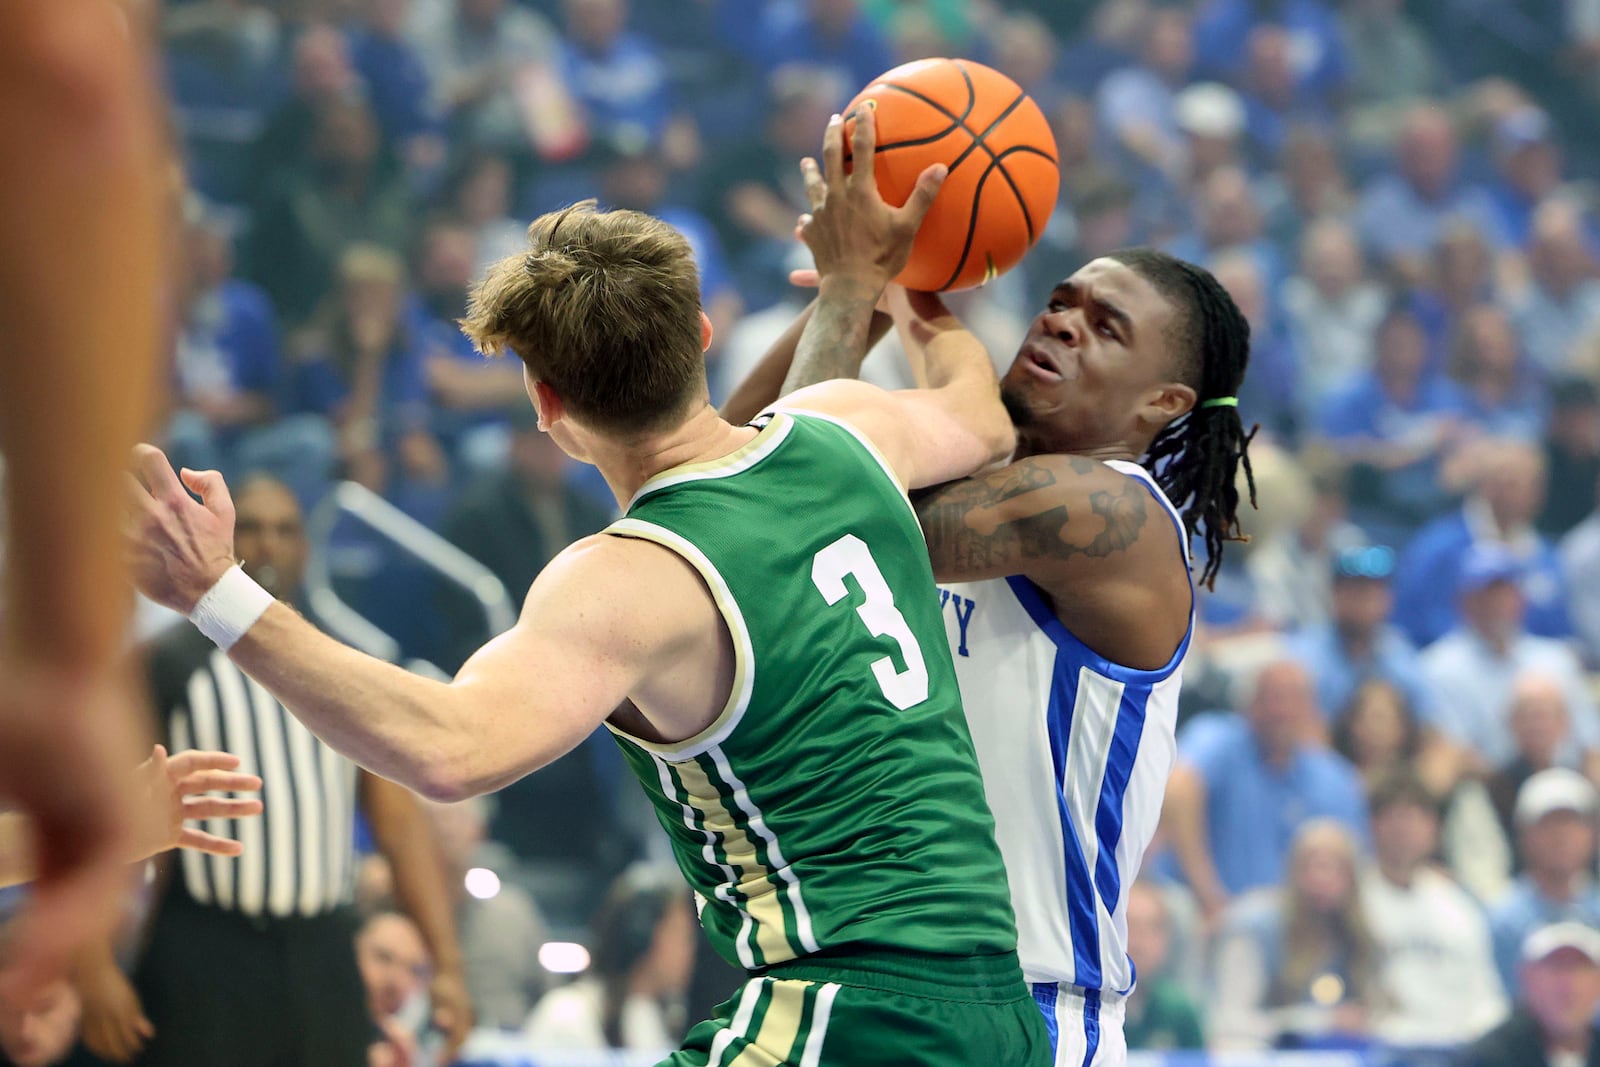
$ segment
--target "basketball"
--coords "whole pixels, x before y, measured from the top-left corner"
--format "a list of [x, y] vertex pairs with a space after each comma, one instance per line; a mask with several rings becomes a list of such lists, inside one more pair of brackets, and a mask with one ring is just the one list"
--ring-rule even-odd
[[874, 79], [848, 106], [845, 136], [847, 151], [854, 124], [847, 118], [866, 105], [875, 108], [877, 139], [875, 174], [881, 196], [895, 206], [904, 205], [924, 168], [941, 162], [950, 172], [916, 239], [909, 262], [895, 282], [912, 289], [931, 291], [959, 290], [981, 285], [1018, 264], [1042, 232], [1055, 206], [1059, 183], [1056, 143], [1047, 120], [1035, 102], [1010, 77], [970, 60], [935, 58], [903, 64]]

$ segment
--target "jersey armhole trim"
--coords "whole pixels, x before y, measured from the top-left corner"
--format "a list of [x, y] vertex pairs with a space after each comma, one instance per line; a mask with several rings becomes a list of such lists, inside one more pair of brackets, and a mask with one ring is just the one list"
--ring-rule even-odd
[[673, 531], [644, 520], [624, 517], [611, 524], [603, 533], [653, 542], [679, 555], [697, 571], [707, 586], [731, 636], [735, 656], [734, 677], [727, 702], [714, 721], [697, 734], [678, 742], [661, 743], [645, 740], [616, 727], [608, 719], [604, 724], [612, 733], [669, 762], [681, 762], [701, 755], [725, 741], [736, 727], [747, 709], [752, 695], [755, 675], [755, 658], [750, 633], [731, 591], [718, 570], [697, 546]]
[[872, 459], [893, 487], [896, 495], [903, 501], [910, 512], [919, 534], [925, 540], [920, 521], [909, 498], [908, 491], [881, 452], [864, 433], [847, 421], [832, 415], [805, 409], [784, 409], [763, 413], [763, 417], [768, 415], [777, 416], [786, 414], [795, 419], [812, 419], [831, 424], [846, 432]]

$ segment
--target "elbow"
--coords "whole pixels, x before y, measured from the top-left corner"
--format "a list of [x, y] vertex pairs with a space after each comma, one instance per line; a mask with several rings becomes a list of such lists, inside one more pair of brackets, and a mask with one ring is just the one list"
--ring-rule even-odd
[[480, 788], [464, 754], [442, 746], [417, 760], [402, 783], [429, 801], [442, 804], [459, 803], [488, 790]]

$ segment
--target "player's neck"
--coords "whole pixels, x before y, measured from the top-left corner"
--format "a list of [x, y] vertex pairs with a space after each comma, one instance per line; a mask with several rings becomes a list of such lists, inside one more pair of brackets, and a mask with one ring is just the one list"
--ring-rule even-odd
[[684, 465], [714, 460], [735, 451], [753, 439], [757, 431], [749, 427], [737, 427], [725, 422], [707, 402], [672, 429], [657, 434], [625, 441], [596, 441], [590, 446], [588, 458], [600, 471], [619, 504], [624, 507], [647, 481], [658, 474]]
[[1112, 461], [1138, 462], [1142, 452], [1137, 452], [1126, 444], [1119, 442], [1100, 445], [1085, 445], [1073, 444], [1063, 447], [1057, 443], [1034, 438], [1024, 433], [1019, 433], [1018, 445], [1013, 458], [1019, 460], [1033, 456], [1059, 454], [1078, 456], [1101, 462]]

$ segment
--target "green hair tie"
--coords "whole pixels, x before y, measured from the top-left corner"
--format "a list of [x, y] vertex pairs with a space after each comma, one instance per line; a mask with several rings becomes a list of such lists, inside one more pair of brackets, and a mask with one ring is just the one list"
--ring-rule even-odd
[[1209, 399], [1203, 402], [1200, 406], [1204, 408], [1229, 407], [1237, 408], [1239, 402], [1236, 396]]

